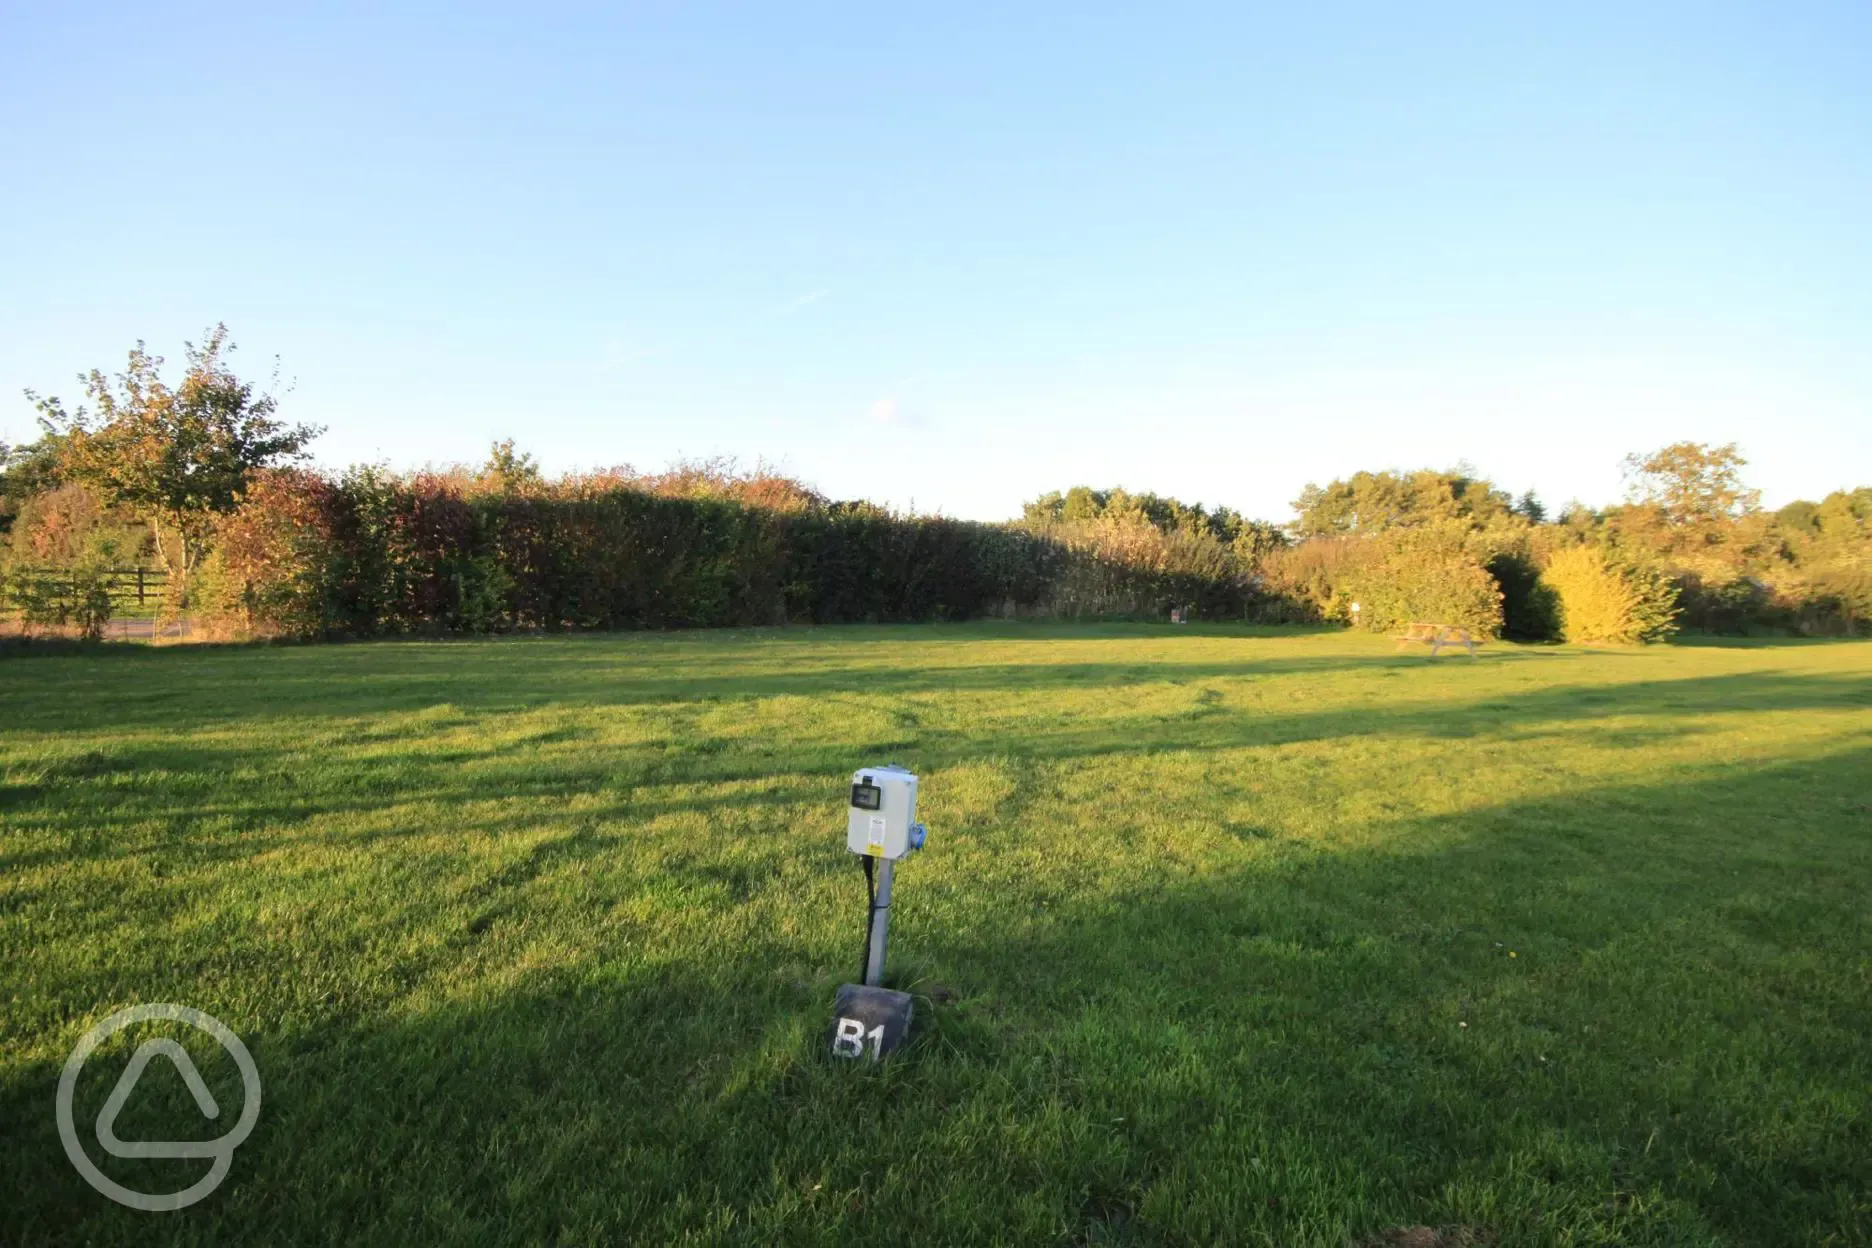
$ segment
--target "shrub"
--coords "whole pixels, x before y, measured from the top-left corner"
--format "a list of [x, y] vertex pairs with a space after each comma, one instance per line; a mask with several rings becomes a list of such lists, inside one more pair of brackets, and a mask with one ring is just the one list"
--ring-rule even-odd
[[125, 524], [122, 516], [101, 505], [94, 495], [78, 485], [65, 485], [37, 494], [23, 504], [8, 535], [10, 551], [7, 568], [0, 568], [0, 604], [16, 613], [25, 628], [76, 628], [85, 639], [100, 638], [113, 613], [112, 590], [113, 568], [136, 557], [142, 541], [141, 532]]
[[1348, 582], [1348, 590], [1360, 604], [1359, 620], [1371, 631], [1387, 631], [1418, 620], [1464, 627], [1480, 637], [1495, 637], [1501, 632], [1503, 591], [1481, 561], [1460, 546], [1436, 538], [1401, 531], [1370, 539]]
[[251, 478], [233, 511], [217, 518], [214, 551], [204, 563], [196, 594], [211, 630], [250, 634], [325, 635], [333, 625], [333, 487], [320, 476], [294, 470], [262, 470]]
[[1765, 582], [1749, 576], [1710, 579], [1696, 572], [1679, 570], [1675, 578], [1679, 593], [1680, 624], [1684, 627], [1717, 634], [1745, 635], [1756, 629], [1771, 627], [1781, 623], [1770, 588]]
[[1179, 606], [1193, 607], [1199, 616], [1210, 618], [1241, 618], [1250, 600], [1249, 582], [1240, 573], [1230, 545], [1208, 530], [1189, 528], [1167, 530], [1138, 515], [1102, 515], [1089, 520], [1055, 522], [1027, 521], [1031, 531], [1065, 548], [1038, 606], [1043, 613], [1072, 618], [1091, 616], [1131, 616], [1158, 617]]
[[454, 631], [479, 634], [501, 631], [513, 621], [510, 602], [516, 583], [493, 555], [482, 553], [449, 561], [447, 576], [454, 590], [454, 606], [444, 623]]
[[64, 485], [33, 496], [23, 503], [8, 536], [14, 564], [61, 568], [72, 566], [94, 556], [97, 542], [109, 542], [113, 559], [135, 560], [143, 543], [143, 531], [121, 514], [104, 507], [91, 492], [78, 485]]
[[121, 555], [120, 539], [106, 532], [93, 532], [61, 567], [17, 565], [0, 570], [0, 605], [16, 611], [23, 627], [75, 627], [81, 636], [91, 641], [100, 638], [113, 613], [112, 587], [113, 569]]
[[1872, 559], [1846, 556], [1781, 576], [1775, 587], [1776, 604], [1791, 628], [1804, 635], [1852, 636], [1872, 633]]
[[1255, 618], [1264, 623], [1296, 623], [1349, 620], [1349, 597], [1343, 596], [1366, 544], [1361, 538], [1315, 538], [1264, 553], [1256, 566], [1254, 584], [1259, 593], [1252, 609]]
[[1542, 578], [1559, 602], [1561, 634], [1566, 641], [1636, 644], [1660, 640], [1675, 632], [1677, 588], [1662, 570], [1624, 562], [1602, 547], [1583, 545], [1554, 552], [1542, 572]]
[[1501, 591], [1503, 636], [1524, 641], [1548, 641], [1557, 639], [1560, 633], [1559, 605], [1553, 590], [1541, 580], [1538, 567], [1529, 556], [1518, 552], [1502, 552], [1491, 557], [1485, 566]]

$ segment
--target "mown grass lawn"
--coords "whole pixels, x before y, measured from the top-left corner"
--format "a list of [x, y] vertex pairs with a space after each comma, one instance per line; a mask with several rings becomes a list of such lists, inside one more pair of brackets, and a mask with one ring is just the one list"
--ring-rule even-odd
[[[1478, 658], [1395, 653], [1383, 638], [1237, 629], [987, 625], [706, 633], [254, 649], [179, 648], [0, 660], [0, 1241], [1124, 1243], [1361, 1244], [1416, 1226], [1508, 1244], [1866, 1244], [1872, 1222], [1872, 643], [1685, 645], [1624, 653], [1492, 645]], [[129, 1212], [88, 1188], [61, 1151], [52, 1108], [60, 1069], [81, 1032], [123, 1005], [165, 1000], [208, 1010], [245, 1038], [265, 1082], [261, 1119], [218, 1192], [178, 1214]], [[896, 982], [920, 996], [913, 1045], [877, 1070], [821, 1056], [834, 987], [858, 974], [865, 888], [842, 837], [848, 773], [886, 759], [917, 769], [932, 846], [900, 871], [892, 950]], [[117, 1129], [124, 1139], [219, 1135], [241, 1104], [231, 1061], [190, 1041], [224, 1113], [207, 1124], [167, 1062], [155, 1063]], [[132, 1044], [152, 1032], [122, 1035], [84, 1068], [75, 1117], [95, 1159], [121, 1182], [171, 1192], [202, 1175], [205, 1162], [112, 1160], [89, 1130]]]

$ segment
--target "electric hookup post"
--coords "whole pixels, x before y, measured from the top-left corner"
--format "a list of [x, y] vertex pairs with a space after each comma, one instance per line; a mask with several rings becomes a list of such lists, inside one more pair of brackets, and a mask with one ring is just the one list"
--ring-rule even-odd
[[834, 1056], [855, 1059], [868, 1056], [874, 1061], [898, 1048], [908, 1036], [913, 1002], [911, 995], [882, 987], [895, 864], [924, 844], [928, 830], [916, 820], [917, 777], [902, 767], [892, 765], [859, 770], [852, 777], [847, 832], [847, 849], [859, 856], [866, 875], [868, 900], [863, 984], [845, 984], [837, 991], [830, 1049]]

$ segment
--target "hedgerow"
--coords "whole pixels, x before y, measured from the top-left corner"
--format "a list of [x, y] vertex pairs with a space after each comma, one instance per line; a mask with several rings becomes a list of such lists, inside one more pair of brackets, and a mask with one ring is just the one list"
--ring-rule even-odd
[[311, 636], [958, 620], [988, 615], [1156, 615], [1174, 605], [1197, 604], [1212, 617], [1243, 618], [1252, 593], [1217, 540], [1156, 532], [1050, 533], [929, 516], [901, 516], [868, 504], [841, 504], [763, 487], [760, 506], [739, 499], [731, 481], [702, 489], [692, 475], [661, 479], [607, 477], [490, 491], [457, 474], [393, 475], [365, 469], [334, 480], [300, 470], [260, 472], [220, 525], [200, 604], [226, 631]]

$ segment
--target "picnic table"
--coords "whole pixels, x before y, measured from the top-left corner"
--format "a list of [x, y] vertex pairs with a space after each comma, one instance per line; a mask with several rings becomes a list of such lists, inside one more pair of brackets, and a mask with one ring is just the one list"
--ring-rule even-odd
[[1432, 658], [1444, 647], [1463, 646], [1472, 657], [1476, 656], [1478, 643], [1467, 628], [1439, 623], [1413, 622], [1405, 625], [1405, 631], [1395, 636], [1400, 649], [1412, 643], [1424, 643], [1429, 645]]

